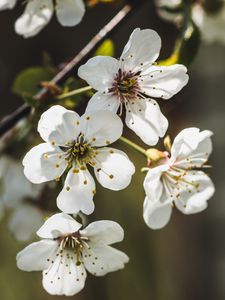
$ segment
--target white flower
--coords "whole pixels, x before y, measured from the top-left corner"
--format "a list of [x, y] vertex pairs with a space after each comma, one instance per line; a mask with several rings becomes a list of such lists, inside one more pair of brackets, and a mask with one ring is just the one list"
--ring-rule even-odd
[[0, 10], [10, 9], [14, 8], [15, 5], [17, 0], [0, 0]]
[[183, 5], [182, 0], [155, 0], [156, 8], [157, 6], [157, 11], [161, 18], [167, 21], [179, 24], [183, 19], [183, 16], [181, 12], [182, 6]]
[[224, 31], [225, 25], [225, 1], [222, 2], [224, 2], [221, 8], [218, 12], [212, 13], [207, 13], [203, 8], [203, 7], [198, 4], [194, 5], [192, 9], [192, 16], [194, 21], [199, 28], [202, 34], [203, 38], [204, 41], [208, 43], [219, 42], [224, 44], [225, 46], [225, 29]]
[[44, 223], [44, 216], [41, 210], [37, 207], [34, 205], [26, 203], [22, 203], [22, 204], [18, 206], [13, 210], [9, 220], [9, 229], [13, 234], [17, 240], [21, 242], [25, 242], [31, 240], [33, 237], [38, 228]]
[[68, 215], [61, 213], [49, 218], [41, 228], [37, 231], [37, 235], [44, 239], [40, 241], [33, 243], [17, 254], [17, 265], [21, 270], [30, 271], [43, 271], [43, 286], [47, 292], [53, 295], [63, 295], [70, 296], [75, 294], [82, 290], [85, 284], [86, 276], [86, 270], [96, 276], [102, 276], [110, 272], [124, 268], [124, 264], [130, 261], [126, 254], [110, 246], [111, 244], [122, 241], [124, 237], [123, 229], [116, 222], [110, 221], [100, 221], [94, 222], [81, 231], [81, 225]]
[[21, 164], [17, 161], [7, 156], [1, 156], [0, 161], [0, 200], [5, 206], [9, 208], [13, 208], [20, 204], [21, 201], [25, 198], [36, 198], [40, 192], [40, 187], [31, 184], [26, 178], [23, 173], [23, 168]]
[[26, 241], [32, 238], [37, 229], [43, 224], [43, 214], [39, 208], [25, 200], [34, 200], [40, 193], [44, 186], [37, 186], [32, 184], [28, 181], [24, 175], [22, 165], [17, 161], [11, 158], [3, 155], [0, 159], [0, 220], [3, 216], [6, 208], [11, 210], [11, 213], [9, 217], [9, 229], [13, 234], [15, 238], [19, 241]]
[[76, 112], [68, 110], [60, 106], [53, 106], [42, 115], [38, 125], [38, 130], [42, 138], [45, 142], [33, 148], [28, 152], [23, 161], [25, 176], [32, 182], [36, 184], [53, 180], [59, 180], [60, 176], [68, 169], [68, 173], [66, 177], [64, 187], [57, 199], [57, 204], [60, 210], [66, 213], [76, 213], [80, 211], [86, 214], [92, 213], [94, 209], [93, 197], [95, 193], [95, 183], [87, 168], [89, 166], [93, 167], [95, 175], [100, 184], [105, 187], [112, 190], [121, 190], [128, 186], [135, 170], [134, 166], [124, 152], [113, 148], [105, 147], [119, 139], [122, 133], [122, 123], [119, 117], [115, 113], [104, 111], [100, 111], [83, 115], [81, 118]]
[[207, 130], [200, 132], [198, 128], [187, 128], [179, 133], [175, 139], [171, 149], [171, 154], [169, 158], [169, 152], [162, 152], [158, 151], [160, 157], [153, 162], [150, 161], [149, 170], [144, 182], [144, 187], [146, 194], [144, 205], [144, 219], [147, 225], [153, 229], [158, 229], [164, 227], [168, 222], [170, 218], [172, 210], [172, 206], [176, 206], [179, 210], [185, 214], [191, 214], [200, 212], [207, 207], [207, 202], [214, 192], [214, 185], [210, 179], [201, 169], [207, 161], [212, 150], [211, 135], [213, 133]]
[[[18, 34], [22, 35], [26, 38], [33, 36], [37, 34], [48, 24], [51, 19], [55, 8], [57, 19], [61, 25], [66, 26], [74, 26], [78, 24], [82, 19], [85, 12], [85, 6], [83, 0], [55, 0], [57, 1], [49, 0], [28, 0], [26, 6], [25, 10], [21, 17], [16, 21], [15, 25], [15, 29]], [[10, 1], [0, 0], [0, 10], [5, 9], [12, 8], [15, 6], [16, 0]]]
[[168, 99], [181, 90], [183, 86], [187, 84], [188, 80], [187, 70], [183, 65], [161, 66], [154, 65], [155, 60], [158, 58], [161, 45], [161, 39], [155, 31], [148, 29], [143, 30], [135, 29], [131, 35], [129, 40], [125, 47], [119, 60], [111, 57], [99, 56], [92, 58], [84, 65], [79, 68], [78, 75], [89, 83], [92, 87], [98, 91], [89, 101], [86, 112], [98, 110], [110, 110], [116, 112], [120, 107], [120, 114], [124, 105], [126, 109], [126, 123], [146, 144], [153, 145], [158, 142], [159, 137], [163, 137], [168, 127], [168, 120], [163, 116], [157, 103], [153, 98], [159, 98]]
[[[220, 4], [221, 4], [217, 11], [208, 12], [204, 9], [204, 5], [200, 3], [195, 3], [190, 7], [191, 11], [191, 16], [194, 22], [198, 27], [202, 35], [203, 39], [206, 43], [210, 43], [219, 42], [225, 45], [225, 29], [224, 31], [225, 23], [225, 1], [222, 0]], [[179, 26], [184, 19], [184, 11], [182, 14], [182, 10], [184, 7], [181, 0], [155, 0], [158, 12], [161, 17], [166, 20], [175, 23]]]

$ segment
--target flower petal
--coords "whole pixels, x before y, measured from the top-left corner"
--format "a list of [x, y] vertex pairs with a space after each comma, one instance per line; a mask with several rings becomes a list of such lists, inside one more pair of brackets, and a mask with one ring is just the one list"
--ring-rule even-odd
[[9, 229], [13, 234], [18, 241], [20, 241], [24, 242], [30, 240], [43, 223], [44, 222], [43, 215], [40, 210], [36, 207], [32, 205], [28, 204], [23, 204], [15, 209], [10, 217], [9, 222]]
[[135, 172], [135, 168], [133, 164], [125, 153], [119, 150], [112, 148], [106, 148], [98, 149], [98, 153], [96, 159], [96, 164], [94, 168], [96, 177], [101, 185], [106, 188], [117, 191], [126, 188], [130, 184], [132, 176]]
[[161, 112], [159, 106], [155, 100], [140, 99], [136, 99], [132, 102], [131, 102], [127, 108], [126, 117], [126, 122], [127, 126], [135, 132], [145, 143], [149, 145], [154, 145], [158, 143], [159, 138], [164, 136], [168, 127], [168, 121]]
[[87, 105], [85, 113], [91, 113], [95, 111], [103, 111], [107, 110], [111, 111], [115, 113], [117, 112], [120, 104], [120, 102], [118, 98], [112, 94], [104, 94], [100, 92], [96, 92], [89, 101]]
[[76, 139], [80, 132], [80, 117], [76, 112], [68, 110], [61, 106], [56, 105], [53, 106], [43, 113], [38, 124], [38, 131], [40, 135], [44, 141], [49, 142], [53, 144], [64, 146], [68, 143], [72, 142]]
[[127, 44], [124, 49], [120, 59], [123, 63], [124, 69], [128, 71], [136, 71], [140, 69], [150, 65], [158, 58], [161, 46], [161, 40], [158, 34], [154, 30], [148, 29], [141, 30], [140, 28], [136, 28], [132, 33]]
[[70, 216], [66, 214], [63, 213], [59, 213], [54, 215], [47, 219], [40, 229], [37, 231], [37, 235], [42, 238], [51, 239], [53, 239], [65, 234], [77, 232], [81, 227], [82, 225], [75, 220]]
[[49, 22], [53, 14], [54, 7], [53, 6], [52, 0], [29, 0], [27, 4], [24, 12], [22, 16], [18, 19], [17, 20], [15, 24], [15, 29], [18, 34], [22, 35], [26, 38], [33, 36], [40, 32]]
[[163, 186], [161, 181], [161, 177], [162, 173], [168, 169], [170, 167], [166, 165], [160, 165], [160, 166], [150, 169], [149, 170], [145, 178], [144, 182], [144, 186], [145, 192], [148, 197], [153, 202], [159, 202], [163, 192]]
[[212, 151], [212, 146], [211, 137], [213, 133], [211, 131], [205, 130], [201, 132], [198, 128], [186, 128], [179, 133], [174, 140], [171, 151], [171, 160], [173, 160], [177, 166], [184, 167], [190, 167], [194, 168], [195, 167], [200, 168], [207, 160]]
[[95, 183], [93, 178], [88, 170], [81, 170], [77, 168], [72, 168], [69, 172], [66, 178], [63, 190], [62, 190], [57, 199], [57, 205], [59, 209], [66, 213], [72, 214], [77, 213], [81, 211], [85, 214], [91, 214], [94, 210], [94, 206], [93, 197], [95, 193]]
[[95, 147], [105, 146], [114, 142], [120, 138], [122, 134], [123, 128], [123, 124], [121, 120], [115, 113], [108, 111], [95, 111], [90, 114], [86, 114], [81, 117], [81, 130], [84, 135], [85, 140], [91, 145]]
[[85, 283], [86, 277], [86, 272], [82, 263], [78, 267], [71, 255], [71, 252], [65, 251], [61, 254], [62, 258], [60, 255], [53, 258], [53, 264], [48, 269], [43, 272], [43, 281], [42, 281], [44, 289], [51, 295], [63, 295], [70, 296], [74, 295], [83, 289]]
[[0, 10], [11, 9], [15, 6], [17, 0], [0, 0]]
[[213, 195], [215, 191], [214, 185], [211, 180], [204, 172], [200, 171], [189, 171], [184, 178], [186, 183], [191, 183], [186, 185], [186, 188], [180, 189], [179, 192], [179, 197], [175, 201], [176, 205], [179, 210], [185, 214], [191, 214], [198, 213], [202, 211], [207, 208], [207, 202]]
[[127, 255], [124, 253], [110, 246], [106, 245], [97, 244], [93, 243], [94, 244], [90, 244], [91, 249], [86, 249], [84, 257], [84, 264], [86, 269], [91, 273], [96, 276], [102, 276], [110, 272], [116, 271], [124, 268], [125, 263], [128, 263], [129, 259]]
[[120, 67], [120, 65], [119, 61], [112, 57], [104, 56], [97, 56], [88, 60], [86, 64], [82, 65], [78, 70], [78, 76], [83, 79], [96, 90], [102, 92], [108, 91], [108, 89], [112, 87], [112, 85], [114, 78], [118, 71]]
[[24, 173], [28, 180], [36, 184], [53, 180], [59, 178], [63, 173], [67, 167], [67, 163], [65, 159], [65, 153], [57, 147], [53, 147], [46, 143], [42, 143], [37, 146], [33, 147], [26, 155], [23, 160]]
[[152, 229], [160, 229], [164, 227], [169, 222], [171, 215], [172, 211], [172, 207], [170, 203], [166, 202], [163, 203], [159, 201], [153, 201], [147, 197], [146, 196], [144, 203], [144, 209], [143, 216], [146, 224]]
[[36, 242], [31, 244], [18, 253], [16, 258], [17, 260], [17, 267], [22, 270], [27, 271], [41, 271], [48, 268], [50, 263], [48, 259], [55, 251], [58, 246], [58, 242], [50, 240], [41, 240], [43, 241]]
[[81, 22], [85, 12], [85, 6], [83, 0], [56, 0], [56, 14], [57, 18], [61, 25], [66, 26], [74, 26]]
[[158, 98], [169, 99], [181, 90], [187, 83], [190, 77], [186, 74], [187, 70], [185, 66], [176, 64], [178, 65], [166, 66], [152, 66], [143, 72], [140, 76], [142, 80], [140, 83], [141, 90], [147, 95], [151, 97]]
[[91, 241], [91, 242], [98, 243], [103, 243], [108, 245], [122, 241], [124, 238], [124, 232], [121, 226], [117, 223], [113, 221], [97, 221], [88, 225], [85, 229], [80, 231], [81, 235], [84, 236], [88, 237]]
[[2, 179], [1, 186], [1, 198], [4, 203], [5, 206], [9, 208], [13, 208], [19, 205], [20, 205], [22, 200], [27, 197], [31, 198], [35, 198], [36, 195], [37, 197], [37, 192], [35, 196], [35, 194], [33, 190], [33, 186], [27, 179], [24, 175], [23, 170], [21, 163], [17, 161], [5, 156], [6, 157], [2, 157], [2, 162], [5, 161], [5, 165], [6, 169], [3, 172], [4, 175]]

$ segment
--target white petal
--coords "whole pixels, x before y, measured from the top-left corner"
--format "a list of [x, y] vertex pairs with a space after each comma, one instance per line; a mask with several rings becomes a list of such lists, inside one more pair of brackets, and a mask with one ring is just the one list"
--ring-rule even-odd
[[42, 281], [44, 289], [51, 295], [63, 295], [70, 296], [74, 295], [83, 289], [85, 283], [86, 277], [86, 272], [83, 265], [81, 264], [77, 267], [75, 260], [70, 256], [72, 256], [71, 252], [66, 251], [62, 254], [63, 258], [59, 255], [54, 257], [52, 266], [49, 267], [49, 269], [43, 272], [43, 281]]
[[178, 134], [174, 140], [171, 151], [172, 161], [176, 161], [176, 165], [185, 167], [185, 166], [200, 167], [208, 160], [208, 158], [212, 151], [212, 146], [211, 137], [213, 133], [211, 131], [205, 130], [201, 132], [198, 128], [188, 128], [183, 130]]
[[21, 242], [27, 241], [34, 237], [34, 235], [38, 229], [43, 224], [44, 220], [43, 215], [39, 209], [32, 205], [27, 204], [23, 204], [14, 210], [9, 220], [9, 229], [13, 234], [18, 241], [23, 241]]
[[59, 237], [61, 235], [65, 235], [65, 234], [77, 232], [81, 227], [82, 225], [75, 220], [70, 216], [66, 214], [62, 213], [58, 213], [48, 218], [41, 228], [37, 231], [37, 235], [42, 238], [50, 239]]
[[58, 242], [50, 240], [41, 240], [43, 241], [36, 242], [31, 244], [18, 253], [16, 258], [17, 260], [17, 267], [22, 270], [27, 271], [41, 271], [48, 268], [48, 267], [50, 263], [48, 260], [52, 255], [55, 251], [58, 246]]
[[18, 19], [17, 20], [15, 24], [15, 29], [18, 34], [22, 35], [26, 38], [33, 36], [40, 32], [49, 22], [52, 16], [53, 12], [53, 5], [52, 0], [29, 0], [27, 4], [24, 12], [22, 16]]
[[96, 90], [102, 92], [108, 91], [108, 89], [112, 87], [112, 85], [114, 78], [118, 71], [120, 67], [120, 63], [114, 58], [106, 56], [97, 56], [88, 60], [86, 64], [82, 65], [78, 70], [78, 76], [83, 79]]
[[155, 1], [157, 6], [160, 6], [165, 7], [165, 6], [174, 9], [172, 8], [176, 8], [176, 6], [179, 6], [182, 2], [182, 0], [157, 0]]
[[64, 26], [74, 26], [81, 22], [85, 12], [85, 8], [83, 0], [57, 0], [56, 3], [56, 15], [59, 22]]
[[59, 178], [63, 173], [67, 167], [67, 163], [65, 159], [65, 153], [57, 147], [53, 147], [46, 143], [42, 143], [37, 146], [33, 147], [26, 155], [23, 160], [24, 173], [28, 180], [36, 184], [40, 183], [45, 182]]
[[179, 210], [185, 214], [192, 214], [200, 212], [207, 208], [207, 202], [213, 195], [215, 191], [214, 185], [213, 184], [211, 180], [204, 172], [198, 171], [189, 171], [185, 177], [184, 178], [186, 182], [190, 182], [192, 184], [187, 184], [185, 189], [179, 191], [179, 196], [175, 201], [176, 205]]
[[72, 214], [77, 213], [81, 211], [85, 214], [91, 214], [94, 210], [94, 206], [93, 197], [95, 193], [95, 183], [93, 178], [88, 170], [81, 170], [77, 168], [72, 168], [69, 172], [66, 178], [63, 190], [62, 190], [57, 199], [57, 205], [59, 209], [66, 213]]
[[159, 98], [168, 99], [175, 95], [177, 93], [187, 84], [189, 77], [186, 73], [187, 71], [186, 67], [182, 65], [174, 65], [170, 66], [152, 66], [139, 76], [143, 79], [140, 83], [141, 90], [147, 95], [151, 97]]
[[0, 10], [11, 9], [15, 6], [17, 0], [0, 0]]
[[161, 40], [158, 34], [154, 30], [148, 29], [141, 30], [138, 28], [133, 31], [129, 39], [129, 40], [124, 49], [120, 59], [123, 61], [124, 68], [128, 71], [131, 70], [136, 71], [143, 67], [151, 65], [158, 58], [161, 46]]
[[4, 203], [6, 207], [13, 208], [19, 205], [23, 199], [27, 197], [32, 198], [36, 197], [34, 196], [32, 184], [28, 181], [23, 172], [23, 168], [20, 162], [14, 160], [9, 158], [7, 158], [7, 168], [4, 172], [4, 177], [2, 180], [2, 187], [3, 191], [2, 196], [2, 200]]
[[43, 140], [54, 144], [64, 146], [68, 143], [72, 142], [76, 139], [80, 132], [80, 118], [78, 114], [74, 111], [68, 110], [61, 106], [57, 105], [53, 106], [43, 113], [38, 124], [38, 131]]
[[154, 100], [135, 99], [134, 101], [130, 103], [129, 107], [127, 107], [126, 118], [126, 122], [127, 126], [135, 132], [145, 143], [149, 145], [154, 145], [158, 143], [159, 138], [164, 136], [168, 127], [168, 121], [161, 112], [159, 107], [156, 101]]
[[84, 135], [84, 139], [91, 145], [95, 147], [105, 146], [114, 142], [120, 138], [122, 134], [123, 128], [123, 124], [121, 120], [115, 113], [108, 111], [95, 111], [90, 114], [86, 114], [81, 117], [81, 130]]
[[121, 226], [117, 223], [113, 221], [97, 221], [88, 225], [85, 229], [80, 231], [81, 235], [84, 236], [88, 237], [91, 241], [91, 242], [98, 243], [103, 243], [109, 245], [118, 242], [122, 241], [124, 237], [124, 232]]
[[151, 229], [160, 229], [164, 227], [169, 222], [171, 215], [172, 211], [172, 207], [170, 203], [165, 202], [163, 203], [159, 201], [153, 201], [147, 197], [146, 196], [144, 203], [144, 209], [143, 216], [146, 223]]
[[96, 92], [89, 101], [87, 105], [85, 113], [90, 113], [96, 111], [108, 110], [114, 112], [115, 114], [118, 110], [120, 103], [119, 99], [115, 96], [112, 94], [104, 94], [100, 92]]
[[126, 188], [130, 184], [132, 176], [135, 172], [135, 168], [133, 164], [125, 153], [119, 150], [112, 148], [106, 148], [98, 149], [98, 153], [96, 159], [95, 173], [96, 177], [101, 185], [106, 188], [117, 191]]
[[107, 245], [96, 244], [92, 244], [90, 245], [91, 249], [90, 250], [86, 250], [86, 255], [84, 255], [84, 263], [85, 267], [88, 271], [94, 275], [98, 276], [102, 276], [110, 272], [116, 271], [124, 268], [125, 262], [126, 264], [129, 260], [128, 256], [124, 253], [112, 247]]
[[144, 183], [144, 187], [146, 195], [150, 198], [152, 202], [159, 202], [163, 192], [163, 186], [161, 181], [161, 177], [162, 173], [168, 169], [168, 166], [166, 165], [162, 165], [151, 169], [150, 168], [145, 178]]

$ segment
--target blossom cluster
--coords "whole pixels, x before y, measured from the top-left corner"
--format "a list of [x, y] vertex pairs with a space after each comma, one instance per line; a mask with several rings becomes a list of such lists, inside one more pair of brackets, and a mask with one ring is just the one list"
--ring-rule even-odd
[[[126, 188], [131, 182], [135, 167], [127, 154], [111, 145], [121, 138], [123, 130], [123, 112], [125, 108], [125, 124], [148, 146], [155, 146], [161, 138], [165, 136], [168, 126], [168, 121], [161, 111], [156, 99], [168, 100], [180, 91], [188, 82], [187, 68], [183, 65], [177, 64], [169, 66], [162, 66], [156, 63], [161, 47], [161, 39], [153, 29], [134, 29], [119, 59], [105, 56], [97, 56], [92, 58], [79, 68], [78, 75], [90, 85], [96, 92], [88, 102], [85, 112], [82, 116], [59, 105], [53, 105], [41, 115], [37, 128], [43, 142], [35, 146], [24, 156], [23, 163], [25, 176], [33, 184], [38, 185], [53, 181], [63, 186], [56, 200], [57, 206], [61, 213], [50, 216], [36, 232], [41, 241], [32, 243], [17, 255], [17, 266], [24, 271], [43, 271], [43, 286], [47, 292], [53, 295], [74, 295], [84, 288], [87, 271], [96, 276], [102, 276], [110, 272], [122, 269], [129, 259], [126, 254], [112, 247], [111, 244], [122, 241], [124, 236], [123, 228], [115, 222], [106, 220], [94, 222], [85, 227], [73, 218], [80, 213], [87, 215], [92, 214], [95, 208], [94, 199], [96, 192], [96, 184], [94, 178], [105, 188], [116, 191]], [[169, 221], [173, 206], [185, 214], [197, 213], [207, 208], [207, 202], [214, 192], [214, 186], [207, 174], [202, 171], [212, 151], [211, 132], [207, 130], [201, 131], [195, 127], [182, 130], [171, 143], [168, 137], [164, 138], [165, 152], [152, 147], [145, 151], [146, 164], [143, 169], [147, 174], [144, 181], [145, 198], [143, 209], [143, 218], [149, 228], [156, 229], [164, 227]]]
[[[21, 17], [19, 17], [15, 23], [15, 31], [20, 35], [26, 38], [32, 37], [40, 32], [50, 21], [52, 17], [55, 9], [57, 19], [60, 24], [64, 26], [74, 26], [78, 24], [82, 19], [84, 15], [85, 11], [85, 6], [83, 0], [55, 0], [57, 1], [49, 0], [29, 0], [25, 2], [26, 7]], [[17, 0], [0, 0], [0, 10], [12, 9], [16, 6]]]

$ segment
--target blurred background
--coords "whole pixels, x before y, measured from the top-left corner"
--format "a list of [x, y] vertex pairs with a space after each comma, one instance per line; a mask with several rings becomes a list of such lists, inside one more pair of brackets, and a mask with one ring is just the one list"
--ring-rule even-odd
[[[174, 209], [171, 221], [164, 229], [156, 231], [150, 230], [145, 224], [142, 217], [142, 209], [144, 197], [143, 185], [144, 175], [139, 171], [146, 163], [142, 156], [118, 144], [121, 149], [125, 150], [136, 166], [137, 171], [130, 186], [125, 190], [118, 192], [103, 189], [98, 185], [95, 199], [96, 209], [90, 220], [106, 219], [117, 221], [125, 229], [125, 240], [117, 246], [129, 255], [130, 262], [123, 271], [119, 271], [100, 278], [89, 275], [85, 289], [71, 299], [84, 300], [125, 300], [150, 300], [202, 300], [225, 300], [225, 216], [224, 185], [225, 165], [223, 156], [225, 152], [225, 63], [225, 45], [218, 42], [209, 44], [202, 42], [198, 54], [189, 69], [190, 80], [188, 85], [177, 95], [167, 102], [158, 100], [162, 110], [170, 122], [169, 133], [172, 138], [183, 128], [194, 126], [204, 129], [211, 129], [214, 133], [213, 140], [214, 150], [209, 163], [214, 166], [209, 171], [216, 187], [216, 194], [209, 202], [209, 208], [202, 213], [190, 216], [183, 215]], [[55, 19], [38, 35], [29, 39], [25, 39], [15, 34], [13, 28], [16, 18], [21, 15], [23, 8], [18, 5], [16, 9], [0, 12], [0, 84], [1, 118], [21, 105], [23, 101], [11, 92], [11, 87], [17, 73], [28, 67], [40, 65], [43, 51], [48, 52], [56, 65], [73, 57], [116, 13], [122, 5], [106, 5], [102, 4], [88, 10], [82, 22], [76, 27], [66, 28], [59, 25]], [[0, 222], [0, 299], [5, 300], [32, 300], [65, 299], [65, 297], [50, 296], [42, 289], [40, 272], [26, 273], [17, 269], [15, 259], [16, 253], [23, 248], [25, 244], [16, 242], [12, 234], [7, 230], [7, 217]], [[152, 1], [146, 1], [121, 25], [111, 37], [116, 47], [116, 57], [119, 56], [132, 30], [137, 27], [155, 29], [162, 38], [162, 49], [160, 59], [164, 59], [171, 55], [178, 32], [176, 27], [160, 18]], [[140, 144], [139, 140], [128, 130], [124, 134]], [[55, 205], [55, 199], [50, 199], [51, 202]], [[78, 111], [83, 112], [83, 106]]]

